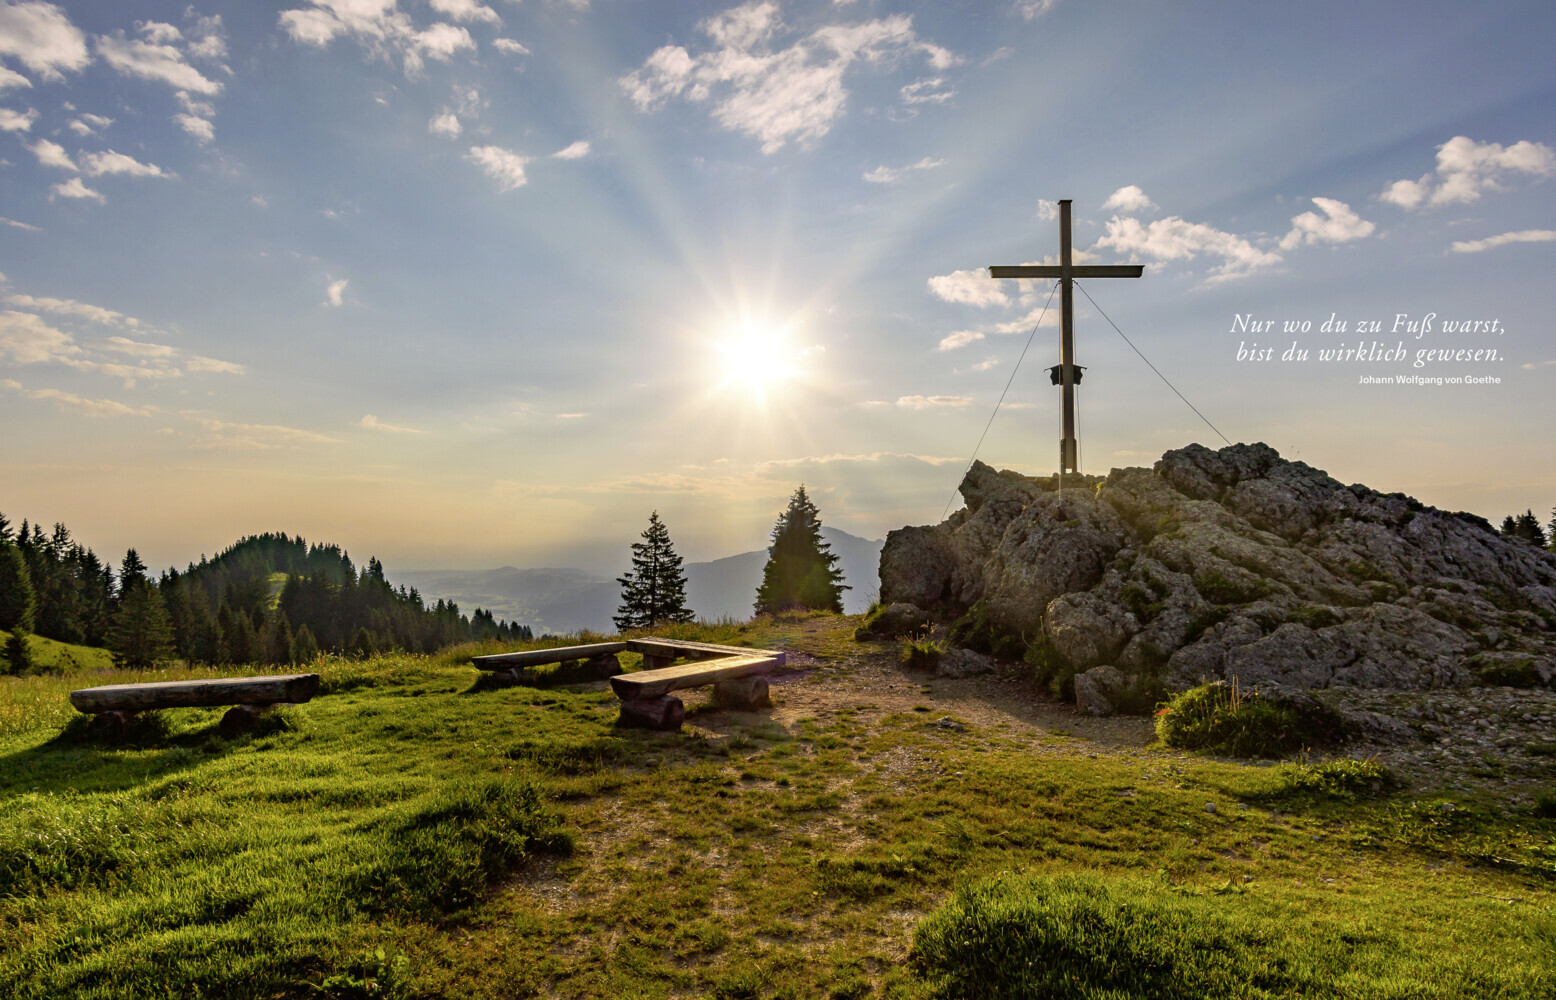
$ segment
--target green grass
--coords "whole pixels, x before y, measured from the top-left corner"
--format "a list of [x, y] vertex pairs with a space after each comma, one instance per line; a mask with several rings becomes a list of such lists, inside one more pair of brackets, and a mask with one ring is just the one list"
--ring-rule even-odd
[[[0, 997], [695, 997], [1167, 996], [1198, 983], [1208, 996], [1548, 997], [1556, 958], [1556, 821], [1483, 803], [1374, 793], [1367, 774], [1244, 765], [999, 727], [939, 728], [933, 720], [958, 711], [911, 687], [897, 709], [858, 694], [798, 713], [799, 696], [837, 692], [860, 648], [851, 640], [858, 618], [789, 618], [687, 630], [684, 638], [783, 646], [823, 662], [805, 678], [774, 686], [774, 713], [694, 711], [679, 735], [615, 728], [616, 703], [603, 684], [477, 691], [469, 656], [497, 649], [471, 646], [438, 656], [320, 661], [324, 692], [310, 704], [284, 709], [263, 734], [229, 741], [215, 734], [220, 710], [164, 711], [127, 745], [94, 744], [61, 703], [70, 687], [124, 678], [108, 675], [0, 688], [0, 712], [30, 709], [38, 717], [0, 731]], [[1044, 994], [1024, 987], [1037, 967], [1088, 977]], [[1135, 956], [1134, 979], [1107, 979], [1119, 956]]]
[[[29, 636], [28, 642], [36, 666], [41, 670], [52, 672], [104, 669], [112, 668], [111, 654], [105, 649], [61, 642], [34, 634]], [[10, 633], [0, 629], [0, 649], [10, 639]]]

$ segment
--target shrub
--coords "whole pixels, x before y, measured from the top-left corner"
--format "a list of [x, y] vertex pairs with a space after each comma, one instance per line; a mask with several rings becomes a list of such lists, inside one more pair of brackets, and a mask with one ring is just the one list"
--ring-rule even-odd
[[1256, 693], [1242, 695], [1238, 688], [1218, 681], [1196, 687], [1176, 696], [1157, 712], [1156, 731], [1165, 744], [1177, 748], [1203, 750], [1230, 756], [1280, 757], [1297, 750], [1312, 740], [1304, 735], [1302, 715], [1291, 706], [1277, 703]]
[[1026, 651], [1027, 643], [1021, 635], [990, 621], [988, 600], [980, 600], [972, 605], [964, 615], [950, 625], [949, 640], [952, 646], [971, 649], [984, 654], [1007, 659], [1021, 659]]
[[1270, 584], [1262, 578], [1250, 576], [1246, 578], [1229, 576], [1217, 570], [1212, 569], [1197, 574], [1193, 580], [1196, 590], [1214, 604], [1242, 604], [1252, 602], [1268, 595], [1272, 589]]
[[1202, 899], [1130, 891], [1129, 886], [1089, 875], [1039, 876], [1001, 876], [959, 888], [951, 900], [924, 920], [915, 931], [910, 960], [938, 994], [948, 1000], [991, 1000], [1041, 997], [1056, 1000], [1176, 1000], [1286, 995], [1313, 984], [1294, 981], [1290, 941], [1272, 940], [1273, 933], [1250, 923], [1233, 924], [1222, 905]]
[[1399, 786], [1399, 781], [1387, 767], [1372, 759], [1361, 760], [1338, 758], [1316, 764], [1294, 763], [1280, 765], [1279, 772], [1282, 784], [1279, 795], [1310, 795], [1314, 797], [1351, 801], [1359, 797], [1369, 797], [1381, 795]]
[[1551, 791], [1540, 794], [1537, 798], [1533, 808], [1534, 814], [1539, 817], [1552, 819], [1556, 819], [1556, 791]]
[[945, 651], [939, 643], [927, 640], [911, 640], [904, 642], [899, 655], [901, 664], [907, 668], [932, 670], [937, 666]]

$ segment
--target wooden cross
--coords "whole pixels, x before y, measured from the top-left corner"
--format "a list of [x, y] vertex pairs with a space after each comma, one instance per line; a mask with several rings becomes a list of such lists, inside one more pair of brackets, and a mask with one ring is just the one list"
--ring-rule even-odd
[[1060, 240], [1060, 264], [1056, 266], [1039, 265], [993, 266], [989, 268], [991, 279], [1059, 278], [1061, 282], [1061, 342], [1057, 381], [1062, 387], [1062, 431], [1059, 474], [1061, 479], [1066, 472], [1077, 472], [1078, 449], [1074, 431], [1075, 421], [1074, 387], [1081, 377], [1074, 361], [1073, 326], [1073, 278], [1142, 277], [1143, 265], [1073, 265], [1071, 241], [1071, 199], [1059, 200]]

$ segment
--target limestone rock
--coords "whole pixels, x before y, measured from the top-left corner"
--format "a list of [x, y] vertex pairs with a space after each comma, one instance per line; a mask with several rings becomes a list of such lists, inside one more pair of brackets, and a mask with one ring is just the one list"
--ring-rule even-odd
[[921, 608], [908, 602], [896, 602], [882, 608], [867, 618], [865, 622], [856, 632], [856, 638], [893, 638], [910, 634], [926, 625], [930, 616]]
[[1094, 592], [1080, 592], [1062, 595], [1050, 602], [1043, 616], [1043, 633], [1052, 649], [1071, 665], [1080, 669], [1114, 662], [1125, 645], [1140, 628], [1134, 615], [1117, 604]]
[[1128, 680], [1125, 674], [1114, 666], [1101, 665], [1076, 675], [1074, 681], [1077, 708], [1080, 712], [1096, 716], [1109, 716], [1115, 713], [1115, 701], [1128, 685]]
[[957, 648], [947, 650], [937, 663], [936, 672], [938, 676], [950, 678], [963, 678], [993, 672], [995, 662], [989, 657], [972, 650]]

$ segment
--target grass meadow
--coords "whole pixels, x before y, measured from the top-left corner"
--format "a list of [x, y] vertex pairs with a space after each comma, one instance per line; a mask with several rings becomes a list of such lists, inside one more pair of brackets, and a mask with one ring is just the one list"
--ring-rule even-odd
[[689, 695], [687, 728], [673, 735], [616, 728], [616, 701], [604, 685], [494, 689], [479, 683], [469, 647], [434, 656], [319, 661], [323, 690], [313, 702], [272, 712], [261, 733], [227, 741], [216, 734], [221, 710], [173, 710], [142, 717], [124, 744], [95, 743], [64, 698], [74, 686], [219, 674], [173, 669], [142, 677], [79, 664], [70, 674], [0, 679], [0, 996], [11, 998], [317, 997], [1124, 998], [1168, 997], [1549, 998], [1556, 991], [1556, 820], [1503, 810], [1494, 798], [1445, 799], [1324, 785], [1300, 765], [1258, 766], [951, 716], [936, 702], [941, 686], [911, 674], [913, 704], [895, 704], [851, 680], [867, 661], [897, 672], [895, 645], [851, 641], [858, 619], [836, 616], [678, 629], [685, 638], [785, 647], [816, 662], [807, 675], [774, 687], [775, 709], [748, 713], [714, 710]]

